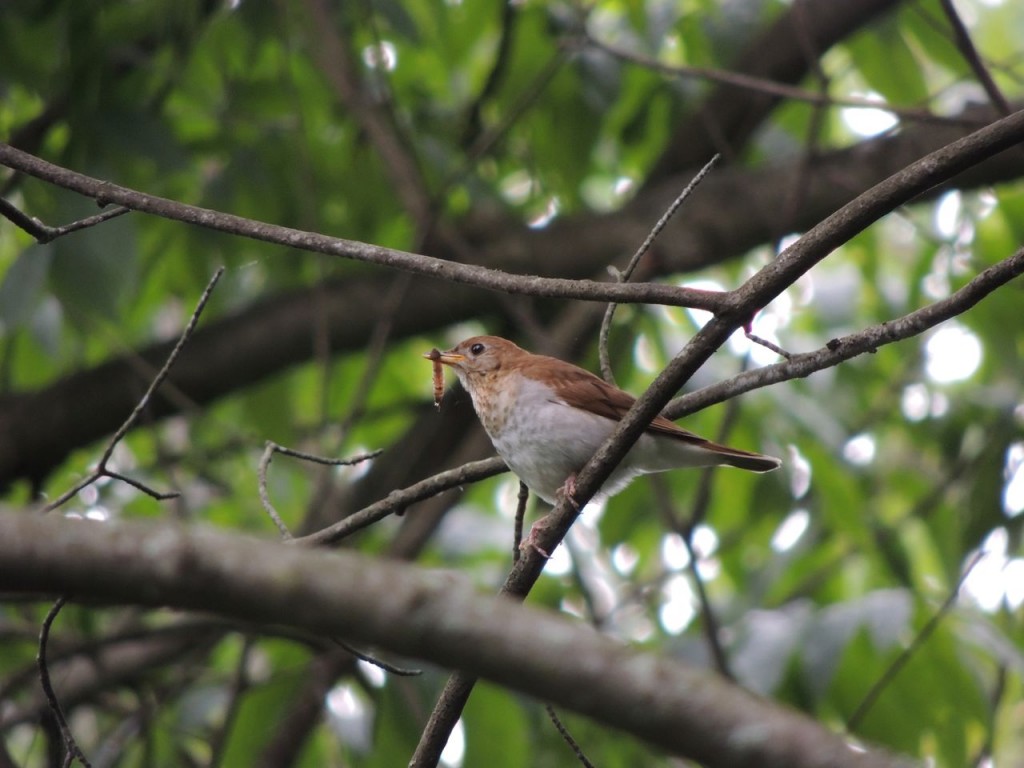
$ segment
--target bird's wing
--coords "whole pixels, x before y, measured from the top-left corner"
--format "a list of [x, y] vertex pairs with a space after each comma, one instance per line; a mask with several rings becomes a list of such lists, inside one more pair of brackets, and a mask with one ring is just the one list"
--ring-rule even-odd
[[[592, 373], [576, 366], [553, 358], [545, 358], [543, 370], [557, 396], [568, 405], [617, 421], [622, 419], [636, 401], [632, 395], [606, 382]], [[648, 427], [646, 431], [668, 436], [695, 444], [711, 444], [708, 440], [682, 428], [659, 414]]]
[[[622, 419], [635, 402], [635, 398], [586, 370], [554, 358], [544, 358], [543, 370], [557, 396], [568, 405], [617, 421]], [[781, 462], [776, 458], [719, 444], [684, 429], [659, 414], [646, 429], [648, 433], [665, 436], [722, 456], [724, 463], [757, 472], [769, 471], [778, 467]]]

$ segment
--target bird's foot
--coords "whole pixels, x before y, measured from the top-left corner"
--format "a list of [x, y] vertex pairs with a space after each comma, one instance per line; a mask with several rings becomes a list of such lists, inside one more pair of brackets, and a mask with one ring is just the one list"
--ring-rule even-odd
[[[538, 540], [542, 532], [550, 527], [553, 521], [553, 514], [549, 513], [535, 522], [527, 535], [520, 545], [520, 552], [532, 550], [536, 552], [546, 559], [550, 559], [551, 554], [538, 544]], [[576, 473], [571, 473], [565, 482], [555, 493], [556, 500], [566, 500], [578, 514], [580, 507], [575, 498], [576, 490]]]
[[576, 490], [576, 476], [575, 472], [568, 476], [565, 482], [556, 492], [556, 498], [567, 500], [574, 510], [580, 512], [580, 506], [575, 498]]
[[520, 551], [525, 552], [531, 550], [535, 551], [545, 559], [551, 559], [551, 554], [539, 545], [538, 541], [540, 534], [550, 526], [552, 515], [548, 514], [533, 523], [529, 532], [525, 539], [520, 543]]

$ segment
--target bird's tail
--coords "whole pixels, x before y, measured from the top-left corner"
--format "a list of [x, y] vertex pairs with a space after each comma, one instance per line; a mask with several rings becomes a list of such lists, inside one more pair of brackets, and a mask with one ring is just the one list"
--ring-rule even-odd
[[781, 460], [775, 457], [725, 446], [708, 441], [703, 447], [719, 455], [722, 464], [754, 472], [766, 472], [774, 470], [781, 466]]

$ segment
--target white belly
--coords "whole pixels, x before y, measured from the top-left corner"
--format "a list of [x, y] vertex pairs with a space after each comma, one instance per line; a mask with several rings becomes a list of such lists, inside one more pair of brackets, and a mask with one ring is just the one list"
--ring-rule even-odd
[[[577, 474], [609, 436], [617, 423], [607, 418], [569, 406], [555, 396], [551, 389], [529, 378], [521, 377], [509, 382], [491, 402], [491, 419], [481, 419], [496, 449], [512, 470], [535, 494], [553, 505], [556, 501], [556, 494], [569, 477]], [[722, 463], [716, 453], [686, 441], [644, 433], [598, 492], [604, 495], [616, 494], [638, 475], [684, 467], [699, 467]]]
[[[525, 378], [519, 381], [516, 406], [510, 409], [503, 424], [489, 432], [496, 449], [512, 470], [535, 493], [549, 503], [555, 503], [556, 492], [570, 475], [577, 473], [592, 456], [613, 430], [615, 423], [608, 419], [573, 408], [554, 398], [549, 389]], [[620, 466], [602, 489], [603, 493], [615, 493], [638, 473], [627, 466]]]

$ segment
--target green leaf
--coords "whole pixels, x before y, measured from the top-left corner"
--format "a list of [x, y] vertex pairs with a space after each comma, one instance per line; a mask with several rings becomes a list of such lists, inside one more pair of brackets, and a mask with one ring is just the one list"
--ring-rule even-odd
[[49, 245], [33, 245], [21, 252], [14, 262], [4, 274], [0, 287], [0, 323], [7, 333], [24, 325], [38, 305], [53, 258], [53, 248]]
[[896, 105], [916, 105], [925, 103], [929, 95], [929, 89], [916, 56], [908, 44], [901, 28], [895, 21], [886, 21], [857, 36], [846, 45], [858, 70], [870, 88], [878, 92], [889, 102]]
[[527, 721], [516, 698], [505, 691], [485, 683], [477, 683], [469, 703], [463, 714], [466, 750], [463, 765], [485, 765], [497, 768], [518, 768], [530, 765], [530, 741]]

